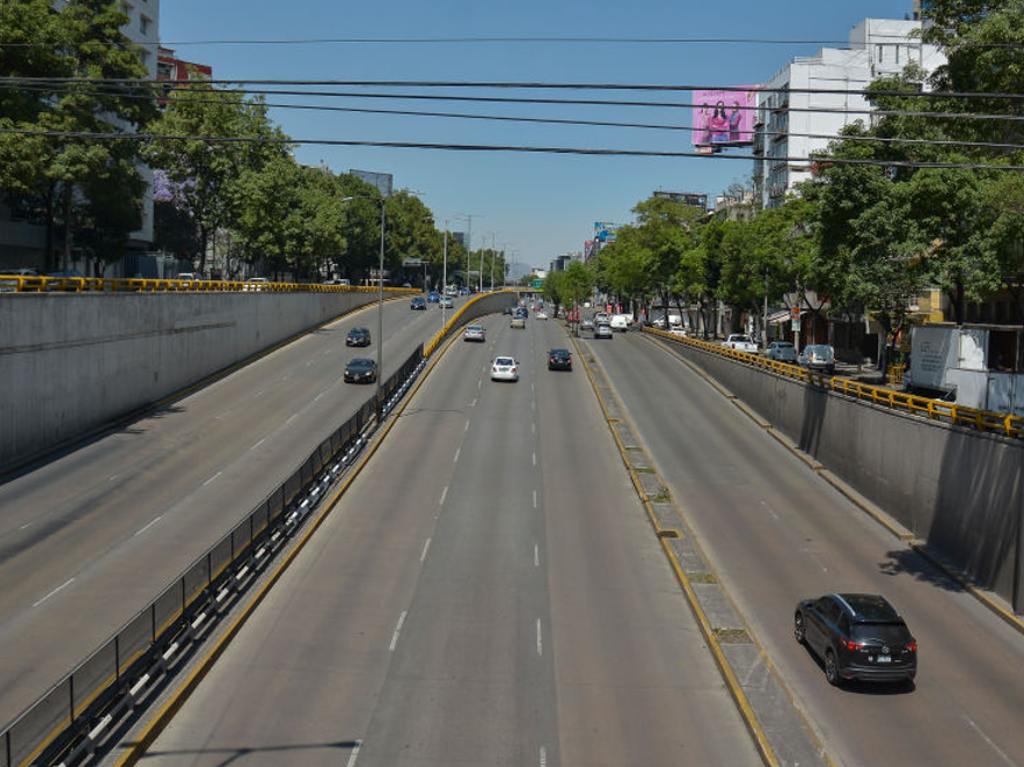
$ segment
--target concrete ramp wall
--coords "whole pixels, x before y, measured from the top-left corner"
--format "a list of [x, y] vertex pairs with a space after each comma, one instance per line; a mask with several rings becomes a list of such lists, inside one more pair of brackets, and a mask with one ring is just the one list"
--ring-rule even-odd
[[168, 293], [164, 294], [44, 293], [16, 293], [0, 295], [0, 470], [46, 452], [66, 441], [151, 404], [286, 339], [377, 299], [369, 292], [334, 292], [330, 293]]
[[667, 342], [676, 353], [699, 366], [825, 466], [931, 546], [966, 570], [978, 584], [1013, 602], [1017, 612], [1024, 610], [1024, 575], [1020, 561], [1024, 530], [1024, 443], [879, 407], [766, 372], [685, 344]]

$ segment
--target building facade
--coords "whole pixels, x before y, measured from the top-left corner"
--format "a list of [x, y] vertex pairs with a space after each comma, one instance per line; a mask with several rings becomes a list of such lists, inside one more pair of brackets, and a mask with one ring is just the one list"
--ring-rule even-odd
[[[755, 196], [760, 207], [779, 206], [794, 186], [812, 177], [810, 154], [826, 149], [831, 139], [845, 127], [858, 121], [869, 122], [871, 106], [861, 93], [876, 77], [900, 74], [908, 64], [915, 63], [928, 74], [946, 62], [945, 56], [936, 46], [922, 44], [918, 37], [923, 23], [915, 20], [866, 19], [851, 30], [848, 49], [823, 48], [815, 56], [795, 58], [767, 81], [764, 86], [771, 90], [760, 93], [754, 140], [754, 174]], [[807, 93], [800, 90], [832, 90], [840, 93]]]

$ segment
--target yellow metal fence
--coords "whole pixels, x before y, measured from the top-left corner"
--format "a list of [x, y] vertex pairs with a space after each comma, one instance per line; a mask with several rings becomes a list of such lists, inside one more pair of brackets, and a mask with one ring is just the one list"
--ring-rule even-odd
[[[316, 293], [377, 292], [377, 286], [328, 285], [282, 282], [254, 282], [250, 281], [124, 278], [58, 277], [7, 275], [0, 274], [0, 292], [26, 292], [31, 293], [54, 292], [311, 292]], [[407, 288], [385, 288], [385, 293], [390, 295], [415, 293], [420, 291]]]
[[893, 409], [956, 425], [971, 427], [984, 432], [991, 432], [1014, 438], [1024, 438], [1024, 418], [1013, 414], [980, 410], [861, 382], [840, 376], [831, 376], [810, 371], [797, 365], [771, 360], [754, 353], [742, 352], [710, 342], [676, 335], [656, 328], [643, 328], [643, 332], [660, 337], [675, 343], [699, 349], [792, 379], [814, 384], [841, 394]]

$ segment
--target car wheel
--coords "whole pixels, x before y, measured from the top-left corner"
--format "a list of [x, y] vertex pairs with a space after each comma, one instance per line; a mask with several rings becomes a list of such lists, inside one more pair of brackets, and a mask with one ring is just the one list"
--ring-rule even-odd
[[826, 678], [829, 683], [834, 686], [839, 686], [841, 682], [838, 670], [835, 654], [830, 648], [826, 653], [824, 662]]
[[797, 612], [794, 618], [794, 636], [797, 642], [802, 645], [806, 643], [806, 631], [802, 614], [803, 613]]

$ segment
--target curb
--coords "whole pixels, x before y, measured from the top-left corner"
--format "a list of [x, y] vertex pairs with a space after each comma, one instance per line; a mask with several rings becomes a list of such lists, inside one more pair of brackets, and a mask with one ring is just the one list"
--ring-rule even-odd
[[766, 430], [768, 434], [852, 503], [909, 548], [917, 553], [974, 597], [998, 617], [1024, 636], [1024, 619], [988, 593], [971, 582], [968, 578], [945, 562], [928, 548], [927, 544], [883, 510], [861, 494], [811, 456], [803, 451], [791, 440], [780, 432], [697, 365], [676, 353], [661, 339], [645, 333], [643, 337], [650, 343], [686, 366], [757, 424]]
[[597, 385], [585, 351], [575, 337], [570, 337], [578, 354], [620, 455], [659, 540], [660, 545], [674, 573], [726, 685], [752, 738], [765, 767], [780, 767], [781, 763], [769, 741], [765, 732], [721, 647], [720, 643], [694, 590], [690, 581], [666, 539], [683, 537], [681, 531], [662, 527], [653, 512], [650, 500], [629, 460], [629, 455], [613, 425], [623, 419], [610, 417], [605, 400]]
[[433, 357], [400, 405], [387, 419], [381, 432], [375, 435], [361, 458], [322, 507], [316, 519], [312, 520], [302, 535], [248, 601], [214, 644], [192, 669], [148, 722], [143, 727], [140, 734], [114, 762], [117, 767], [128, 767], [139, 762], [149, 747], [163, 731], [217, 661], [271, 589], [275, 585], [334, 509], [341, 498], [372, 458], [430, 374], [453, 343], [454, 335]]

